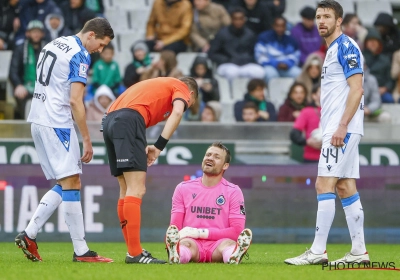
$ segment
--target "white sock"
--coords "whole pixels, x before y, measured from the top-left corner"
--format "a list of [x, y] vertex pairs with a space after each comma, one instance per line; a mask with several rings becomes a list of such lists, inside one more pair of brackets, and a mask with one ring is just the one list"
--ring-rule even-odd
[[363, 226], [364, 220], [364, 214], [363, 210], [358, 193], [350, 197], [342, 199], [342, 204], [345, 212], [347, 224], [349, 229], [350, 235], [352, 242], [352, 246], [351, 253], [354, 255], [360, 255], [365, 253], [366, 249], [364, 237], [364, 230]]
[[62, 202], [62, 189], [60, 185], [57, 184], [43, 196], [37, 208], [28, 225], [25, 230], [29, 238], [35, 239], [38, 232]]
[[80, 256], [86, 253], [89, 249], [85, 240], [84, 226], [82, 208], [80, 200], [80, 190], [63, 190], [62, 194], [63, 204], [63, 209], [65, 221], [69, 229], [71, 238], [73, 243], [74, 251], [76, 255]]
[[336, 195], [333, 193], [324, 193], [326, 194], [321, 194], [317, 196], [318, 202], [318, 208], [316, 222], [316, 228], [314, 241], [312, 245], [310, 250], [315, 254], [322, 254], [326, 251], [326, 247], [328, 235], [334, 218], [335, 212], [335, 201]]

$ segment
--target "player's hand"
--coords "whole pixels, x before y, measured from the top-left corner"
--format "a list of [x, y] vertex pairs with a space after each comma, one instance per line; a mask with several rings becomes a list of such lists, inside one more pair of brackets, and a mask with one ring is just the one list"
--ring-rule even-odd
[[314, 138], [312, 137], [311, 137], [306, 140], [306, 144], [311, 147], [318, 150], [321, 149], [322, 145], [322, 141]]
[[154, 146], [155, 145], [151, 145], [146, 147], [147, 161], [147, 166], [151, 166], [159, 156], [161, 152], [161, 151]]
[[93, 151], [92, 144], [90, 140], [90, 139], [88, 140], [84, 140], [83, 143], [83, 154], [81, 158], [81, 161], [85, 163], [89, 163], [92, 159], [93, 155]]
[[333, 135], [331, 139], [330, 145], [337, 147], [342, 147], [344, 144], [344, 139], [347, 133], [347, 126], [341, 125], [339, 125], [339, 126]]
[[186, 227], [179, 231], [180, 240], [186, 237], [188, 237], [196, 239], [207, 239], [209, 234], [209, 230], [207, 229], [201, 229], [190, 227]]
[[19, 99], [23, 99], [27, 96], [28, 92], [26, 88], [22, 85], [18, 85], [15, 89], [14, 93], [15, 97], [17, 97]]

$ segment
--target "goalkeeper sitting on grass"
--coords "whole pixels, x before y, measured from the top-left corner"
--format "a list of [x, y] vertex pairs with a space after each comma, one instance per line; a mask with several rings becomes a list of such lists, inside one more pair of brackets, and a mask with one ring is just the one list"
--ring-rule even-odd
[[171, 222], [166, 234], [166, 246], [170, 263], [207, 262], [221, 262], [233, 264], [238, 264], [244, 256], [250, 245], [252, 237], [251, 229], [244, 229], [245, 223], [245, 211], [243, 194], [240, 188], [224, 179], [222, 174], [228, 169], [230, 160], [230, 151], [219, 142], [215, 142], [207, 150], [202, 163], [203, 177], [180, 183], [176, 188], [172, 199]]

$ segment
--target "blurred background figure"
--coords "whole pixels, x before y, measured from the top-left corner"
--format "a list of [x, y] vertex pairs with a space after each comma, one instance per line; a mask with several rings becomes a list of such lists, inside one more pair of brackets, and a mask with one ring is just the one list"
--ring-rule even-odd
[[260, 118], [259, 114], [259, 110], [257, 106], [254, 102], [250, 101], [244, 104], [242, 108], [242, 116], [243, 122], [251, 123], [256, 122], [262, 121]]
[[280, 108], [278, 114], [278, 121], [283, 122], [291, 122], [295, 121], [300, 114], [300, 112], [307, 104], [307, 90], [304, 84], [297, 82], [295, 82], [291, 87], [289, 91], [288, 95], [284, 103]]
[[204, 108], [201, 114], [201, 122], [219, 122], [221, 114], [221, 109], [222, 111], [221, 105], [219, 102], [215, 101], [210, 101], [206, 103]]
[[272, 24], [274, 18], [269, 7], [268, 7], [267, 3], [262, 0], [232, 0], [232, 6], [237, 6], [241, 7], [245, 10], [247, 20], [245, 25], [257, 35], [264, 31], [271, 29]]
[[296, 79], [296, 81], [301, 83], [304, 84], [307, 90], [307, 102], [312, 102], [312, 98], [311, 96], [313, 88], [320, 85], [321, 81], [321, 71], [323, 63], [322, 59], [318, 54], [314, 53], [308, 56], [302, 68], [302, 72], [301, 73]]
[[60, 6], [63, 16], [64, 14], [65, 26], [74, 34], [78, 33], [83, 27], [86, 22], [87, 21], [96, 17], [96, 13], [85, 6], [85, 0], [70, 0], [62, 3]]
[[147, 44], [143, 41], [135, 42], [131, 48], [131, 52], [133, 59], [131, 63], [126, 66], [123, 81], [124, 86], [127, 88], [131, 86], [140, 81], [141, 76], [147, 69], [151, 67], [152, 60], [149, 54]]
[[182, 72], [177, 68], [177, 62], [176, 55], [172, 50], [168, 50], [161, 51], [159, 60], [152, 63], [152, 65], [145, 70], [141, 76], [141, 80], [143, 80], [160, 77], [173, 77], [178, 78], [183, 76]]
[[26, 38], [23, 43], [15, 47], [12, 56], [9, 74], [9, 78], [13, 86], [15, 99], [17, 104], [15, 112], [15, 119], [25, 119], [30, 109], [31, 100], [34, 92], [36, 77], [36, 67], [38, 58], [41, 51], [45, 44], [44, 37], [44, 27], [41, 21], [37, 20], [34, 20], [28, 23], [26, 34]]
[[112, 102], [116, 99], [113, 92], [112, 91], [109, 87], [105, 85], [102, 85], [95, 91], [94, 98], [87, 104], [86, 109], [86, 119], [89, 121], [94, 121], [101, 122], [102, 119], [104, 114], [108, 109]]
[[274, 19], [273, 30], [264, 32], [259, 35], [255, 48], [255, 58], [258, 64], [264, 67], [266, 84], [273, 78], [284, 77], [291, 77], [295, 78], [300, 74], [301, 70], [298, 66], [300, 54], [297, 44], [293, 37], [285, 34], [286, 26], [286, 20], [282, 17], [278, 17]]
[[212, 2], [211, 0], [193, 0], [194, 10], [193, 23], [191, 27], [190, 37], [192, 42], [194, 51], [203, 52], [207, 52], [210, 47], [210, 42], [221, 28], [230, 25], [231, 21], [230, 17], [228, 13], [223, 6]]
[[309, 163], [313, 162], [316, 163], [319, 161], [321, 146], [322, 148], [322, 132], [320, 126], [320, 118], [321, 112], [320, 99], [320, 86], [315, 86], [312, 91], [312, 100], [311, 106], [306, 107], [302, 109], [294, 124], [292, 129], [290, 133], [290, 138], [293, 143], [297, 145], [304, 146], [303, 159], [305, 163]]
[[305, 62], [307, 57], [312, 53], [318, 51], [322, 43], [317, 27], [314, 22], [316, 12], [314, 8], [307, 6], [301, 10], [300, 14], [303, 20], [300, 22], [291, 29], [291, 35], [297, 43], [298, 47], [300, 51], [300, 61], [299, 66], [302, 66]]
[[375, 28], [379, 31], [383, 44], [382, 53], [388, 56], [391, 61], [393, 55], [400, 47], [400, 33], [398, 28], [392, 16], [386, 13], [379, 13], [374, 23]]
[[14, 46], [14, 37], [20, 26], [20, 21], [18, 16], [19, 12], [18, 6], [19, 0], [3, 0], [0, 4], [0, 50], [12, 50]]
[[260, 78], [264, 78], [264, 72], [261, 66], [254, 63], [254, 45], [256, 38], [253, 32], [245, 26], [246, 20], [244, 8], [237, 7], [232, 9], [230, 14], [232, 22], [230, 26], [225, 27], [220, 30], [210, 44], [210, 49], [208, 53], [209, 58], [218, 65], [217, 74], [231, 81], [237, 77]]
[[107, 85], [112, 91], [116, 97], [122, 93], [120, 87], [121, 79], [119, 67], [118, 63], [113, 60], [114, 56], [114, 47], [110, 42], [103, 50], [100, 55], [100, 59], [94, 63], [93, 68], [92, 82], [92, 86], [94, 91], [102, 85]]
[[368, 32], [366, 28], [362, 26], [360, 20], [356, 14], [351, 14], [349, 13], [344, 16], [342, 24], [342, 30], [344, 34], [352, 38], [352, 39], [356, 41], [356, 42], [362, 51], [364, 47], [364, 41], [366, 36]]
[[147, 23], [146, 39], [150, 52], [155, 51], [170, 50], [177, 53], [186, 51], [193, 19], [193, 13], [191, 3], [187, 0], [155, 0], [152, 9], [150, 16]]
[[54, 13], [47, 15], [44, 23], [45, 27], [45, 42], [49, 42], [59, 37], [64, 36], [68, 36], [73, 35], [71, 30], [67, 29], [69, 28], [65, 26], [65, 23], [64, 18], [61, 13]]
[[249, 102], [253, 102], [258, 108], [258, 121], [276, 121], [277, 117], [275, 108], [273, 104], [265, 99], [265, 95], [266, 85], [263, 79], [253, 79], [248, 82], [247, 88], [247, 92], [244, 96], [244, 100], [236, 102], [234, 106], [234, 113], [236, 121], [243, 121], [243, 113], [242, 115], [244, 105]]
[[219, 89], [217, 80], [213, 77], [212, 68], [208, 64], [208, 59], [204, 56], [197, 56], [194, 61], [192, 66], [190, 70], [190, 76], [195, 79], [199, 87], [199, 99], [206, 103], [210, 101], [219, 101], [220, 97]]

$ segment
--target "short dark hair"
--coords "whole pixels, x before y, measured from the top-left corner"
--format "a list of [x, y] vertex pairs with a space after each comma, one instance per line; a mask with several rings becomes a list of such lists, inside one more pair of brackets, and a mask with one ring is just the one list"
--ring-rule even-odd
[[178, 79], [183, 82], [188, 86], [189, 90], [194, 92], [195, 98], [197, 101], [198, 97], [198, 85], [195, 79], [191, 77], [187, 76], [185, 76]]
[[232, 18], [233, 14], [240, 13], [242, 13], [245, 17], [246, 15], [246, 10], [243, 8], [239, 6], [236, 6], [232, 7], [230, 10], [229, 8], [229, 13]]
[[273, 21], [273, 25], [275, 25], [278, 19], [279, 20], [280, 19], [284, 21], [286, 25], [287, 21], [286, 18], [282, 16], [276, 16]]
[[212, 143], [209, 147], [209, 148], [214, 147], [220, 148], [221, 149], [225, 151], [226, 153], [225, 159], [225, 163], [230, 163], [231, 159], [231, 155], [229, 149], [224, 145], [223, 145], [221, 141], [219, 141]]
[[335, 17], [336, 19], [341, 18], [343, 18], [343, 9], [342, 7], [337, 1], [333, 0], [323, 0], [318, 3], [317, 10], [318, 8], [327, 9], [331, 9], [334, 11]]
[[253, 109], [257, 112], [259, 111], [259, 107], [254, 103], [256, 102], [250, 101], [248, 102], [247, 102], [243, 105], [242, 112], [245, 109]]
[[268, 87], [263, 79], [252, 79], [248, 82], [247, 87], [247, 89], [250, 94], [254, 90], [259, 87], [264, 88]]
[[95, 38], [98, 39], [103, 39], [104, 37], [108, 37], [112, 40], [114, 37], [114, 33], [112, 28], [110, 24], [107, 19], [99, 17], [97, 17], [88, 21], [87, 21], [81, 31], [82, 34], [92, 31], [95, 33]]
[[343, 18], [342, 25], [346, 25], [350, 23], [353, 18], [357, 18], [357, 15], [352, 13], [347, 13]]

